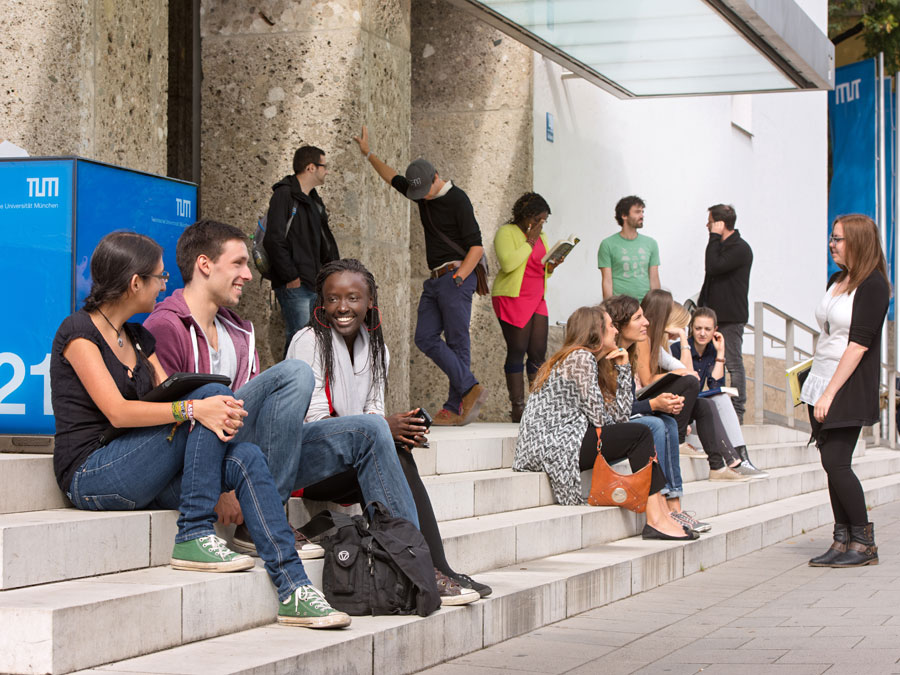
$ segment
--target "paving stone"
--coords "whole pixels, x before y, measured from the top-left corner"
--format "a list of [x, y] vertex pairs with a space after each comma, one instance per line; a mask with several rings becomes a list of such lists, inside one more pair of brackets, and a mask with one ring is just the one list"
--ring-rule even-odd
[[793, 649], [786, 652], [779, 658], [778, 662], [787, 664], [804, 663], [863, 664], [896, 664], [900, 658], [900, 649], [896, 648], [888, 649], [854, 649], [850, 650], [834, 649], [821, 649], [813, 650]]

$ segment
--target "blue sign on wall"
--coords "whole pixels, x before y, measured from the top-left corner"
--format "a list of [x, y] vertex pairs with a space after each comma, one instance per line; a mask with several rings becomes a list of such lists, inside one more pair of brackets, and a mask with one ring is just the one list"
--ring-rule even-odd
[[50, 399], [49, 354], [55, 332], [64, 318], [81, 306], [90, 289], [89, 258], [98, 241], [106, 234], [117, 229], [133, 230], [154, 238], [164, 248], [164, 266], [171, 276], [167, 294], [184, 285], [175, 263], [175, 243], [185, 226], [196, 220], [197, 187], [192, 184], [76, 158], [49, 159], [31, 158], [0, 161], [0, 217], [8, 282], [0, 296], [0, 310], [8, 328], [0, 334], [0, 434], [53, 434], [54, 428]]

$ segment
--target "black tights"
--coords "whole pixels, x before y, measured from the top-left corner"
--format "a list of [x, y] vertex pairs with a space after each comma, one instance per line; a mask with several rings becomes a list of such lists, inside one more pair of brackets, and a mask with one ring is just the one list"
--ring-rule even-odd
[[[446, 575], [455, 576], [456, 572], [450, 567], [446, 557], [439, 529], [430, 499], [418, 471], [412, 452], [398, 448], [397, 452], [404, 474], [413, 496], [418, 515], [420, 530], [429, 547], [434, 567]], [[356, 471], [352, 469], [345, 472], [337, 474], [304, 489], [303, 496], [310, 499], [340, 503], [358, 503], [364, 508], [363, 497], [357, 479]]]
[[808, 406], [809, 416], [813, 435], [820, 453], [822, 465], [827, 475], [829, 492], [835, 523], [844, 525], [865, 526], [868, 522], [864, 491], [858, 478], [851, 468], [852, 456], [861, 431], [860, 426], [822, 429], [820, 424], [813, 416], [813, 406]]
[[683, 375], [663, 390], [684, 397], [684, 404], [681, 412], [674, 416], [678, 424], [679, 444], [685, 441], [686, 429], [691, 420], [695, 420], [698, 434], [704, 450], [708, 455], [710, 469], [720, 469], [725, 466], [732, 466], [740, 456], [729, 441], [715, 405], [706, 399], [697, 397], [700, 391], [700, 381], [692, 375]]
[[[649, 428], [638, 423], [620, 423], [603, 426], [601, 432], [602, 443], [601, 453], [610, 465], [627, 458], [633, 473], [645, 467], [648, 462], [656, 454], [652, 434]], [[583, 471], [593, 468], [597, 455], [597, 436], [595, 426], [588, 425], [579, 454], [579, 469]], [[651, 471], [650, 495], [656, 494], [665, 486], [666, 480], [658, 462], [654, 462]]]
[[522, 373], [523, 369], [523, 361], [527, 355], [526, 369], [529, 375], [533, 376], [544, 362], [546, 354], [548, 338], [548, 316], [534, 314], [525, 326], [520, 328], [499, 319], [502, 332], [507, 348], [507, 353], [504, 370], [508, 374]]

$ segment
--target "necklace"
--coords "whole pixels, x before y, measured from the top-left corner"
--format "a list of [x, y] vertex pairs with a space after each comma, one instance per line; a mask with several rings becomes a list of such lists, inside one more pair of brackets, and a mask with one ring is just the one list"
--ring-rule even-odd
[[117, 339], [117, 343], [120, 348], [124, 346], [124, 341], [121, 335], [122, 330], [124, 327], [124, 323], [122, 328], [117, 329], [103, 312], [98, 308], [97, 310], [115, 332]]
[[825, 319], [823, 327], [826, 334], [830, 336], [830, 322], [829, 318], [831, 310], [833, 306], [838, 300], [840, 298], [840, 294], [834, 294], [833, 290], [832, 300], [831, 300], [826, 307], [825, 314]]

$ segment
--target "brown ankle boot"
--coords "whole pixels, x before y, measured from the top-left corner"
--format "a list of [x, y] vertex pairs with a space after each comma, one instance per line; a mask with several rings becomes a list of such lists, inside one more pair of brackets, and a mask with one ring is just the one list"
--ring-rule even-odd
[[856, 567], [868, 565], [878, 565], [877, 547], [874, 541], [874, 523], [868, 523], [864, 526], [858, 526], [850, 525], [850, 540], [846, 550], [827, 565], [835, 568], [846, 567]]
[[512, 422], [517, 423], [521, 420], [525, 405], [524, 386], [524, 380], [521, 373], [507, 373], [506, 376], [507, 387], [509, 392], [509, 397], [511, 405], [511, 418]]
[[814, 567], [823, 567], [827, 566], [842, 554], [846, 552], [850, 536], [848, 525], [835, 523], [833, 536], [834, 540], [830, 548], [823, 554], [809, 560], [808, 565]]

